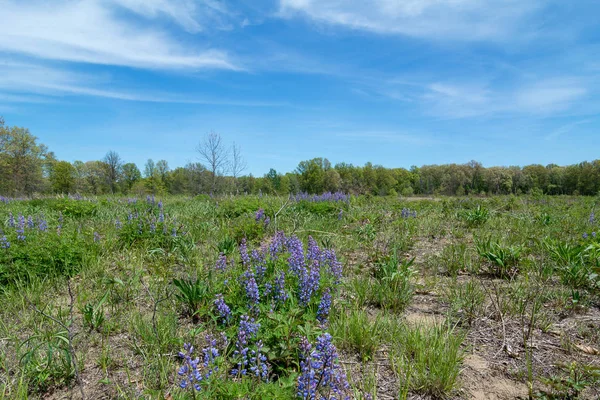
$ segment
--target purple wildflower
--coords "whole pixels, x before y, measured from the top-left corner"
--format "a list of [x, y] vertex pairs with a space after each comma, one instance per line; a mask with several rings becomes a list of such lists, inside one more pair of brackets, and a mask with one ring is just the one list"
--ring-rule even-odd
[[97, 233], [99, 232], [94, 232], [93, 236], [94, 238], [93, 237], [94, 242], [98, 243], [98, 241], [99, 243], [101, 238], [100, 235]]
[[332, 249], [325, 249], [322, 253], [322, 266], [328, 267], [329, 272], [334, 278], [334, 283], [338, 285], [341, 281], [343, 270], [342, 264], [338, 260], [335, 251]]
[[31, 215], [29, 215], [27, 219], [27, 225], [29, 229], [33, 229], [35, 225], [34, 226], [34, 222], [33, 219]]
[[290, 257], [288, 259], [289, 271], [299, 278], [305, 265], [304, 250], [302, 242], [295, 236], [291, 236], [287, 241], [287, 247], [290, 253]]
[[15, 226], [15, 219], [12, 213], [13, 212], [9, 212], [9, 218], [8, 223], [11, 228], [14, 228]]
[[10, 247], [10, 243], [4, 234], [1, 238], [0, 236], [0, 248], [5, 249], [9, 249]]
[[314, 293], [318, 291], [319, 287], [320, 275], [320, 268], [318, 264], [314, 263], [310, 269], [303, 268], [299, 278], [298, 287], [298, 295], [300, 302], [301, 306], [307, 306], [310, 302]]
[[243, 238], [239, 246], [239, 251], [242, 263], [243, 266], [246, 267], [250, 265], [250, 258], [248, 254], [247, 246], [245, 237]]
[[321, 250], [319, 247], [317, 243], [312, 236], [309, 236], [308, 239], [307, 254], [306, 258], [308, 263], [309, 262], [314, 261], [319, 261], [321, 257]]
[[179, 356], [183, 361], [183, 365], [179, 368], [178, 373], [181, 379], [179, 386], [183, 389], [189, 388], [194, 391], [200, 391], [202, 382], [208, 380], [216, 369], [215, 360], [219, 356], [219, 352], [216, 346], [216, 341], [209, 334], [207, 337], [208, 346], [202, 349], [203, 358], [202, 363], [199, 357], [193, 358], [194, 347], [188, 343], [184, 344], [184, 352], [180, 352]]
[[269, 254], [272, 259], [276, 259], [280, 253], [284, 251], [286, 244], [286, 239], [285, 235], [283, 231], [277, 231], [273, 238], [272, 238], [271, 242], [269, 246]]
[[226, 270], [227, 264], [227, 257], [222, 253], [220, 253], [218, 257], [217, 261], [215, 265], [215, 269], [220, 272], [224, 272]]
[[331, 293], [329, 288], [326, 288], [321, 298], [317, 313], [317, 319], [320, 323], [325, 324], [329, 315], [332, 300]]
[[[266, 362], [266, 358], [262, 356], [255, 351], [249, 348], [250, 342], [252, 339], [256, 338], [260, 324], [254, 322], [254, 319], [250, 318], [246, 315], [243, 315], [239, 324], [237, 339], [235, 345], [234, 357], [238, 358], [239, 360], [236, 368], [231, 369], [231, 376], [244, 376], [248, 374], [248, 369], [256, 366], [261, 361]], [[261, 345], [259, 341], [259, 352]], [[257, 372], [256, 368], [253, 372]]]
[[348, 393], [349, 389], [349, 385], [345, 376], [339, 365], [337, 350], [333, 344], [331, 335], [326, 333], [317, 338], [317, 342], [314, 352], [308, 341], [304, 338], [301, 343], [300, 347], [301, 353], [301, 360], [300, 365], [301, 373], [298, 379], [297, 393], [300, 398], [305, 399], [316, 399], [319, 393], [323, 399], [350, 399]]
[[215, 307], [219, 315], [220, 320], [223, 324], [227, 324], [229, 321], [231, 317], [231, 310], [227, 304], [225, 302], [222, 294], [217, 294], [215, 299], [214, 302]]
[[39, 218], [38, 223], [38, 227], [39, 231], [44, 232], [46, 231], [48, 227], [47, 222], [44, 217], [43, 215]]
[[17, 233], [17, 239], [21, 241], [25, 241], [26, 238], [25, 233], [25, 218], [23, 215], [19, 215], [18, 219], [18, 223], [16, 231]]
[[263, 219], [264, 215], [264, 211], [261, 207], [255, 214], [255, 221], [258, 222]]
[[250, 257], [255, 268], [256, 272], [256, 278], [259, 283], [263, 280], [266, 270], [266, 261], [264, 253], [260, 252], [254, 248], [251, 252]]
[[285, 272], [281, 271], [275, 280], [275, 288], [274, 297], [276, 301], [276, 302], [280, 304], [285, 302], [288, 298], [288, 295], [285, 289]]
[[259, 302], [260, 298], [258, 286], [253, 272], [249, 268], [243, 275], [246, 294], [249, 301], [251, 307], [255, 307]]

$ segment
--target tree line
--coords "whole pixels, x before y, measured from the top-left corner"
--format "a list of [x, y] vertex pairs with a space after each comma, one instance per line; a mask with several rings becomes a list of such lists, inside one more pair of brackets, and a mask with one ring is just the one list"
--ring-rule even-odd
[[197, 146], [198, 162], [191, 162], [184, 166], [171, 169], [165, 160], [147, 160], [141, 172], [136, 164], [125, 162], [115, 151], [109, 151], [102, 160], [68, 162], [62, 161], [25, 128], [6, 125], [0, 116], [0, 195], [13, 197], [55, 193], [104, 194], [218, 194], [222, 193], [275, 194], [284, 195], [301, 192], [317, 193], [342, 191], [346, 193], [381, 195], [467, 195], [508, 194], [595, 195], [600, 192], [600, 160], [565, 166], [553, 164], [541, 165], [485, 167], [476, 160], [463, 164], [425, 165], [421, 167], [401, 168], [388, 168], [370, 163], [360, 166], [344, 163], [332, 164], [325, 158], [315, 158], [301, 162], [293, 172], [281, 173], [273, 169], [261, 177], [243, 174], [247, 166], [239, 146], [234, 143], [228, 147], [219, 134], [211, 132]]

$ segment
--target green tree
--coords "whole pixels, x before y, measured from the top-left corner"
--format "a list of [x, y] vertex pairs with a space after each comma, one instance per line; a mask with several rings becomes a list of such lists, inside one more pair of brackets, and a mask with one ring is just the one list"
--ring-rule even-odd
[[66, 161], [59, 161], [54, 163], [50, 176], [50, 180], [53, 191], [57, 193], [71, 193], [76, 186], [76, 177], [77, 171], [74, 166], [70, 163]]
[[6, 126], [4, 120], [0, 117], [0, 175], [3, 177], [0, 181], [0, 192], [12, 195], [17, 195], [24, 194], [29, 195], [40, 189], [43, 182], [43, 168], [47, 150], [46, 146], [37, 143], [37, 138], [30, 133], [28, 129], [19, 127], [10, 127]]
[[141, 173], [136, 164], [132, 163], [127, 163], [122, 166], [122, 184], [125, 192], [129, 192], [135, 183], [141, 179]]
[[325, 172], [331, 169], [331, 163], [325, 158], [316, 158], [309, 160], [300, 162], [296, 170], [299, 176], [298, 178], [300, 187], [301, 190], [310, 193], [323, 193], [325, 190]]

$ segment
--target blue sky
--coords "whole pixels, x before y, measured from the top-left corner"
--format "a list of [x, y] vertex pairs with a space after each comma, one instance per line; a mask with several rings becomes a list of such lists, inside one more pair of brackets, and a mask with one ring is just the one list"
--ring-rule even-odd
[[219, 132], [225, 141], [240, 144], [250, 173], [261, 176], [272, 167], [282, 172], [293, 170], [301, 160], [317, 157], [363, 165], [366, 161], [393, 167], [478, 160], [485, 165], [566, 164], [599, 158], [600, 140], [600, 3], [592, 0], [565, 1], [539, 0], [283, 0], [275, 1], [155, 0], [0, 0], [0, 111], [9, 125], [26, 126], [62, 160], [100, 160], [108, 150], [116, 150], [125, 161], [135, 162], [142, 168], [147, 158], [166, 159], [173, 168], [198, 159], [195, 148], [207, 131]]

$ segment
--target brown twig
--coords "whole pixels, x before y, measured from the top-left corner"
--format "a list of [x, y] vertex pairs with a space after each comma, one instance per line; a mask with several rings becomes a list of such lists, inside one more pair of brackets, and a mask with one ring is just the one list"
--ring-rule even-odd
[[70, 321], [68, 326], [62, 321], [52, 316], [45, 313], [39, 309], [26, 297], [25, 297], [30, 306], [31, 309], [54, 322], [67, 331], [69, 352], [71, 356], [71, 361], [73, 365], [74, 369], [75, 380], [79, 387], [82, 400], [85, 400], [84, 385], [79, 372], [79, 368], [76, 354], [73, 345], [73, 341], [75, 334], [71, 328], [74, 323], [74, 316], [73, 311], [75, 302], [70, 280], [67, 283], [68, 291], [70, 299], [69, 310]]

